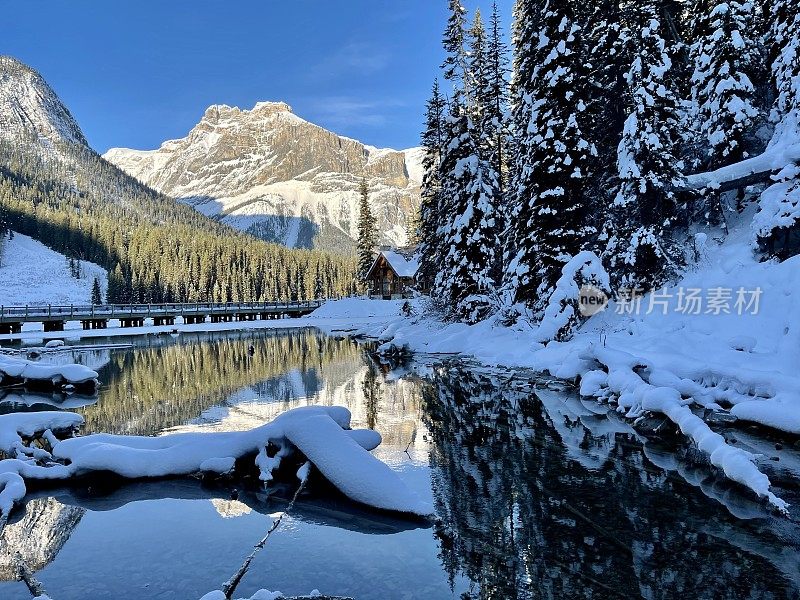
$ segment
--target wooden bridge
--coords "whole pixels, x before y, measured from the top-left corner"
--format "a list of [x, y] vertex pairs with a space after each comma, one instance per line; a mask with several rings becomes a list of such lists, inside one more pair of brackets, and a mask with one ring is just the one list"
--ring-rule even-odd
[[0, 306], [0, 334], [20, 333], [23, 323], [42, 323], [45, 332], [63, 331], [66, 321], [80, 321], [84, 329], [105, 329], [110, 319], [118, 319], [122, 327], [144, 327], [146, 319], [151, 319], [154, 325], [174, 325], [176, 317], [181, 317], [184, 324], [203, 324], [208, 318], [213, 323], [236, 321], [251, 321], [305, 316], [323, 304], [321, 300], [298, 302], [219, 303], [157, 304], [70, 305], [66, 306], [46, 305], [12, 306]]

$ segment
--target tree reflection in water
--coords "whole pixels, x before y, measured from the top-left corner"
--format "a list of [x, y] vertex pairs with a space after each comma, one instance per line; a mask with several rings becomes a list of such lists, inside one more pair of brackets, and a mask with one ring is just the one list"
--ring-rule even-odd
[[[352, 411], [354, 427], [374, 427], [383, 435], [382, 457], [423, 475], [414, 484], [427, 489], [425, 462], [428, 457], [439, 522], [412, 546], [387, 546], [405, 566], [438, 547], [440, 561], [455, 590], [466, 599], [563, 598], [798, 598], [800, 534], [795, 520], [774, 518], [733, 486], [722, 483], [706, 470], [679, 460], [673, 448], [662, 448], [639, 437], [626, 422], [596, 405], [565, 393], [530, 389], [530, 381], [505, 375], [483, 375], [458, 362], [433, 369], [418, 362], [390, 374], [352, 341], [328, 337], [313, 329], [254, 332], [203, 333], [135, 338], [136, 348], [84, 352], [83, 360], [99, 370], [103, 387], [95, 404], [81, 408], [88, 430], [151, 435], [166, 430], [232, 430], [257, 426], [286, 410], [308, 403], [345, 405]], [[12, 555], [20, 549], [34, 570], [51, 563], [88, 512], [111, 510], [146, 499], [207, 497], [225, 515], [274, 510], [268, 500], [241, 490], [234, 504], [224, 490], [206, 489], [194, 481], [137, 483], [110, 491], [85, 494], [80, 490], [44, 490], [13, 518], [0, 541], [0, 581], [14, 578]], [[298, 507], [298, 523], [305, 520], [377, 536], [397, 531], [399, 526], [341, 508], [324, 494]], [[387, 590], [398, 598], [425, 583], [408, 579]], [[435, 578], [443, 586], [445, 576], [434, 559], [424, 565], [435, 572]], [[384, 575], [387, 567], [379, 561], [358, 567]], [[46, 578], [58, 581], [61, 565], [56, 561]], [[415, 371], [426, 373], [426, 380], [409, 375]], [[22, 403], [30, 410], [35, 397]], [[59, 596], [70, 597], [62, 586]]]
[[352, 375], [352, 366], [361, 364], [361, 350], [352, 342], [328, 337], [314, 329], [290, 329], [261, 332], [242, 332], [183, 334], [175, 338], [171, 336], [153, 336], [137, 339], [136, 350], [111, 353], [108, 364], [99, 369], [102, 388], [99, 403], [83, 410], [88, 433], [101, 431], [137, 435], [151, 435], [194, 419], [208, 408], [228, 401], [233, 394], [245, 388], [251, 388], [251, 394], [270, 402], [289, 402], [295, 398], [312, 396], [321, 390], [324, 384]]
[[[470, 580], [470, 590], [462, 598], [798, 598], [798, 528], [789, 521], [768, 516], [757, 504], [735, 494], [709, 498], [689, 481], [709, 489], [710, 473], [699, 474], [691, 469], [663, 470], [652, 461], [660, 453], [642, 441], [623, 423], [615, 429], [610, 418], [570, 408], [578, 399], [544, 392], [541, 400], [529, 391], [520, 391], [498, 377], [481, 376], [455, 366], [439, 369], [423, 391], [423, 416], [429, 435], [435, 503], [442, 520], [436, 529], [442, 561], [452, 581], [461, 574]], [[746, 511], [758, 518], [738, 519], [718, 501], [725, 501], [736, 514]]]

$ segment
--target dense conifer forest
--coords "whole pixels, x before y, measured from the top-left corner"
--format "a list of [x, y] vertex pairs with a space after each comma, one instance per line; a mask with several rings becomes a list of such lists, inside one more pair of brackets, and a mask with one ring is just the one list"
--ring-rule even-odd
[[26, 234], [71, 257], [98, 263], [109, 271], [107, 302], [237, 302], [279, 300], [298, 300], [345, 295], [353, 291], [356, 259], [331, 255], [320, 251], [296, 250], [260, 241], [222, 225], [171, 199], [157, 193], [117, 169], [88, 148], [77, 144], [44, 144], [36, 140], [0, 143], [0, 214], [3, 227]]
[[[418, 234], [422, 244], [422, 270], [434, 280], [434, 296], [448, 318], [474, 322], [501, 310], [513, 322], [523, 311], [540, 320], [550, 303], [574, 301], [555, 294], [562, 276], [595, 284], [610, 280], [609, 294], [642, 293], [673, 281], [689, 262], [706, 232], [723, 239], [730, 232], [727, 224], [754, 204], [753, 249], [764, 258], [785, 259], [799, 251], [796, 222], [800, 214], [800, 185], [796, 167], [751, 174], [742, 162], [793, 139], [800, 92], [800, 5], [790, 0], [725, 0], [686, 2], [679, 0], [518, 0], [514, 8], [511, 50], [507, 50], [496, 5], [486, 27], [479, 11], [470, 20], [460, 0], [451, 0], [443, 41], [446, 58], [427, 106], [423, 144], [426, 149], [423, 200]], [[743, 175], [721, 185], [710, 175], [702, 186], [694, 176], [741, 163]]]

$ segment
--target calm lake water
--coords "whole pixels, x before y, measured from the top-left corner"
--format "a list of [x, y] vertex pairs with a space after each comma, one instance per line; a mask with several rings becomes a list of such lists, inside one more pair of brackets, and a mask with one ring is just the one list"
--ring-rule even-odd
[[[60, 404], [84, 415], [87, 430], [152, 436], [167, 431], [248, 430], [293, 407], [309, 404], [345, 405], [353, 412], [353, 427], [374, 427], [385, 439], [376, 453], [425, 498], [433, 501], [442, 522], [431, 526], [375, 513], [355, 506], [322, 485], [311, 486], [256, 558], [236, 593], [249, 596], [262, 587], [300, 595], [314, 590], [364, 599], [461, 598], [797, 598], [800, 594], [800, 529], [795, 508], [788, 520], [771, 516], [757, 503], [698, 464], [691, 450], [644, 440], [612, 412], [567, 392], [537, 386], [519, 374], [479, 372], [465, 364], [420, 362], [392, 371], [373, 362], [359, 345], [310, 330], [279, 330], [86, 340], [80, 344], [131, 343], [133, 348], [83, 349], [42, 359], [84, 363], [98, 370], [103, 387], [95, 400], [0, 391], [0, 411], [49, 410]], [[34, 492], [0, 537], [0, 599], [29, 599], [25, 585], [15, 581], [10, 556], [19, 552], [54, 599], [196, 599], [227, 581], [272, 523], [269, 514], [283, 509], [290, 490], [269, 497], [261, 491], [208, 486], [194, 480], [142, 482], [106, 489], [78, 487]], [[774, 445], [738, 429], [735, 443], [765, 453], [764, 464], [782, 496], [797, 507], [800, 458], [795, 450], [783, 450], [774, 462]]]

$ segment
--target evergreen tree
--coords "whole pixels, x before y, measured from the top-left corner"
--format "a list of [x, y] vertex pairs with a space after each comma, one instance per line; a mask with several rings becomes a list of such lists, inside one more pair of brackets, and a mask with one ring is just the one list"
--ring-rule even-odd
[[490, 105], [490, 91], [488, 67], [487, 36], [479, 8], [475, 13], [471, 26], [467, 32], [466, 38], [468, 49], [466, 54], [467, 76], [467, 86], [471, 93], [467, 100], [467, 111], [476, 133], [476, 139], [482, 139], [484, 134], [484, 127], [489, 126], [488, 112]]
[[359, 212], [358, 229], [357, 250], [359, 262], [358, 267], [359, 277], [363, 279], [367, 274], [374, 260], [374, 253], [377, 246], [377, 233], [376, 220], [372, 213], [369, 201], [369, 192], [366, 179], [362, 178], [359, 188]]
[[488, 157], [498, 175], [498, 190], [501, 195], [506, 191], [507, 165], [509, 146], [508, 100], [509, 96], [508, 71], [508, 48], [503, 38], [500, 14], [495, 0], [493, 4], [489, 25], [486, 49], [486, 76], [488, 87], [484, 93], [486, 118], [483, 127], [487, 140], [491, 140], [491, 155]]
[[794, 115], [795, 127], [800, 118], [796, 115], [800, 109], [800, 6], [794, 0], [772, 0], [772, 21], [770, 31], [771, 46], [769, 54], [772, 64], [772, 75], [776, 96], [775, 109], [773, 115], [773, 121], [780, 122], [790, 115]]
[[421, 185], [421, 199], [418, 230], [420, 265], [420, 275], [430, 282], [439, 270], [441, 256], [441, 233], [444, 227], [446, 217], [442, 192], [440, 172], [440, 162], [445, 143], [445, 132], [444, 125], [447, 114], [447, 102], [440, 92], [438, 80], [434, 80], [432, 94], [426, 105], [425, 129], [422, 134], [421, 140], [424, 151], [423, 162], [423, 177]]
[[533, 150], [529, 128], [532, 121], [534, 109], [534, 72], [543, 59], [537, 49], [543, 4], [542, 0], [517, 0], [514, 10], [513, 43], [514, 54], [511, 92], [511, 127], [514, 137], [510, 167], [510, 183], [506, 198], [508, 219], [511, 224], [504, 245], [504, 264], [508, 265], [504, 272], [504, 286], [513, 298], [519, 285], [519, 276], [515, 259], [519, 246], [520, 221], [528, 221], [530, 215], [523, 210], [527, 205], [527, 191], [532, 188], [536, 175], [532, 155]]
[[703, 166], [712, 169], [739, 161], [747, 157], [748, 139], [759, 116], [754, 81], [761, 61], [758, 37], [757, 15], [753, 3], [748, 0], [721, 0], [706, 14], [696, 14], [693, 30], [704, 35], [693, 46], [692, 56], [695, 67], [692, 79], [692, 99], [698, 113], [699, 126], [708, 159]]
[[633, 62], [626, 76], [628, 113], [618, 154], [618, 164], [621, 187], [614, 201], [605, 256], [617, 283], [623, 287], [650, 289], [663, 283], [674, 274], [682, 259], [680, 249], [673, 235], [681, 216], [675, 186], [680, 183], [681, 175], [676, 155], [677, 101], [670, 87], [672, 62], [669, 55], [664, 29], [653, 0], [631, 4], [631, 37], [634, 54]]
[[120, 264], [118, 263], [113, 270], [108, 273], [107, 294], [106, 299], [109, 304], [123, 303], [127, 301], [125, 294], [125, 279]]
[[[772, 61], [772, 78], [776, 97], [771, 117], [776, 126], [771, 144], [780, 144], [800, 138], [800, 4], [791, 0], [773, 0], [770, 5], [772, 16], [769, 39], [771, 43], [768, 54]], [[800, 220], [800, 180], [796, 167], [783, 169], [775, 183], [762, 193], [759, 203], [759, 212], [755, 217], [753, 225], [756, 237], [769, 253], [786, 259], [800, 252], [797, 242], [792, 242], [791, 235]]]
[[94, 305], [102, 305], [102, 294], [99, 282], [96, 276], [93, 281], [91, 293], [91, 303]]
[[466, 10], [459, 0], [449, 0], [449, 16], [443, 39], [443, 45], [446, 56], [442, 66], [444, 79], [453, 84], [453, 94], [459, 96], [463, 94], [469, 96], [467, 71], [468, 73], [466, 50]]
[[[629, 32], [623, 25], [621, 0], [595, 0], [590, 6], [590, 13], [587, 18], [585, 50], [587, 55], [587, 88], [591, 96], [584, 125], [584, 130], [587, 140], [594, 145], [596, 152], [591, 169], [590, 186], [601, 207], [607, 207], [613, 198], [617, 177], [617, 151], [621, 138], [626, 115], [626, 88], [625, 75], [632, 61], [630, 49]], [[602, 211], [597, 211], [598, 220], [602, 220]]]
[[496, 208], [494, 204], [497, 182], [486, 162], [480, 159], [467, 109], [456, 98], [451, 108], [451, 115], [447, 122], [448, 142], [441, 158], [440, 171], [444, 174], [442, 192], [448, 203], [446, 214], [450, 215], [450, 223], [444, 227], [442, 269], [437, 273], [434, 287], [435, 293], [444, 303], [451, 317], [473, 323], [487, 316], [491, 303], [489, 295], [495, 286], [492, 276], [498, 249], [498, 241], [495, 218]]
[[321, 299], [325, 297], [325, 288], [319, 264], [316, 267], [314, 282], [314, 299]]
[[[498, 237], [505, 227], [502, 185], [504, 167], [502, 163], [505, 129], [505, 116], [504, 61], [498, 56], [503, 49], [497, 14], [495, 5], [493, 14], [491, 37], [488, 37], [478, 9], [469, 32], [468, 74], [472, 93], [468, 111], [469, 121], [471, 125], [470, 134], [473, 138], [477, 151], [476, 158], [482, 163], [480, 167], [485, 182], [494, 182], [488, 196], [491, 202], [492, 226], [492, 235]], [[502, 252], [494, 252], [495, 262], [490, 265], [492, 280], [501, 278], [502, 262]]]
[[537, 49], [543, 60], [535, 67], [530, 84], [533, 109], [529, 126], [521, 138], [527, 156], [536, 167], [536, 175], [527, 182], [529, 187], [517, 190], [520, 218], [514, 223], [517, 253], [512, 265], [516, 282], [516, 300], [543, 308], [565, 264], [590, 243], [594, 229], [588, 225], [591, 212], [590, 196], [587, 192], [588, 173], [595, 150], [585, 138], [583, 129], [590, 101], [586, 88], [586, 66], [575, 0], [565, 0], [558, 2], [546, 2], [542, 16]]

